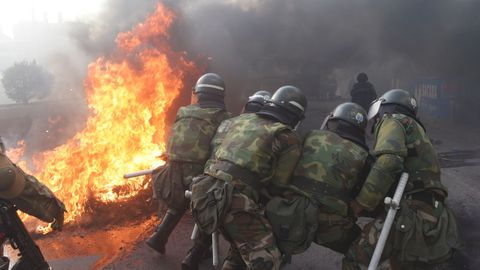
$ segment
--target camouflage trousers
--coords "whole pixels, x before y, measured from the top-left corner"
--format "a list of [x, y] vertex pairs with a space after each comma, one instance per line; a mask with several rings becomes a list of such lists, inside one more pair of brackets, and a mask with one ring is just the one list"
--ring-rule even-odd
[[[429, 205], [421, 201], [411, 200], [402, 201], [401, 207], [393, 224], [383, 252], [378, 269], [431, 269], [449, 259], [452, 255], [454, 250], [461, 247], [461, 241], [455, 219], [448, 208], [444, 206], [442, 202], [436, 202], [435, 206]], [[382, 215], [366, 225], [362, 232], [361, 236], [354, 242], [346, 254], [343, 260], [343, 270], [352, 270], [367, 269], [369, 263], [380, 235], [384, 221], [384, 216]]]
[[231, 208], [227, 214], [220, 229], [225, 238], [231, 243], [231, 248], [229, 254], [224, 262], [223, 269], [244, 269], [259, 270], [280, 269], [281, 254], [275, 243], [275, 241], [271, 227], [268, 221], [264, 216], [264, 210], [260, 206], [247, 196], [235, 190], [232, 197], [232, 203]]
[[346, 217], [339, 215], [334, 214], [330, 214], [320, 210], [318, 214], [318, 228], [316, 233], [314, 242], [320, 245], [328, 248], [340, 253], [346, 253], [353, 241], [360, 235], [361, 231], [360, 227], [355, 223], [355, 219], [352, 217]]

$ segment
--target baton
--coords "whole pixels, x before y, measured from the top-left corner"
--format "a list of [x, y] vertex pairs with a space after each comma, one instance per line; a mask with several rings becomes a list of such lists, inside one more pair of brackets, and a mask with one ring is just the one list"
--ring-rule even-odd
[[376, 270], [379, 262], [394, 220], [396, 213], [399, 208], [400, 202], [402, 197], [409, 177], [408, 173], [404, 172], [401, 176], [395, 192], [393, 198], [387, 197], [385, 198], [384, 202], [389, 208], [389, 210], [386, 217], [376, 246], [368, 268], [368, 270]]
[[146, 170], [142, 170], [134, 172], [124, 174], [123, 178], [124, 177], [126, 179], [131, 178], [148, 175], [154, 174], [160, 171], [160, 169], [164, 166], [160, 166], [153, 169]]

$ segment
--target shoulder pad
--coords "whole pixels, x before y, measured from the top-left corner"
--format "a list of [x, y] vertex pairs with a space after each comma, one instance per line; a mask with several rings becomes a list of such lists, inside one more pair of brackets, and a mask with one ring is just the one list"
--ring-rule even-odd
[[373, 152], [376, 156], [383, 154], [393, 154], [405, 157], [407, 156], [406, 138], [406, 134], [405, 129], [403, 125], [399, 120], [394, 118], [393, 115], [387, 116], [384, 115], [377, 129], [376, 134], [376, 139], [375, 146]]

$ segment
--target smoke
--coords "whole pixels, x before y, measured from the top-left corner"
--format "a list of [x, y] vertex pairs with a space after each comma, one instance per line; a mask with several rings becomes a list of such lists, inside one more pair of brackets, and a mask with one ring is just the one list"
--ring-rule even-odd
[[[201, 56], [209, 57], [208, 65], [209, 69], [225, 77], [229, 94], [234, 96], [233, 101], [263, 87], [272, 92], [282, 84], [289, 83], [298, 85], [311, 97], [325, 92], [332, 78], [340, 82], [351, 80], [357, 72], [366, 71], [381, 93], [390, 88], [392, 79], [400, 80], [400, 87], [411, 88], [415, 78], [434, 77], [469, 85], [476, 81], [476, 74], [479, 67], [480, 21], [478, 14], [480, 2], [471, 0], [416, 0], [394, 1], [366, 0], [351, 1], [345, 0], [296, 0], [256, 0], [244, 1], [208, 0], [186, 1], [170, 0], [169, 3], [179, 14], [172, 38], [180, 49], [186, 50], [193, 57]], [[339, 89], [345, 95], [349, 89]]]
[[111, 54], [116, 46], [115, 41], [118, 33], [130, 30], [135, 25], [143, 21], [147, 16], [153, 12], [158, 1], [154, 0], [131, 1], [127, 0], [108, 0], [97, 18], [87, 21], [82, 21], [71, 27], [70, 34], [71, 38], [75, 41], [78, 47], [93, 57]]

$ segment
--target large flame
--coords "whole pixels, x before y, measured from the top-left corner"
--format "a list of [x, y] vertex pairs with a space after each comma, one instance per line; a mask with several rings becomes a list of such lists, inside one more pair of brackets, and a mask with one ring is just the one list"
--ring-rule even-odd
[[35, 155], [34, 160], [37, 170], [35, 175], [48, 186], [66, 204], [67, 210], [66, 222], [72, 221], [85, 212], [87, 200], [93, 199], [105, 202], [122, 200], [134, 196], [145, 187], [144, 178], [126, 180], [122, 178], [123, 173], [150, 168], [162, 161], [157, 157], [165, 149], [166, 133], [167, 129], [165, 122], [166, 113], [173, 101], [184, 87], [183, 82], [186, 76], [198, 75], [198, 71], [192, 62], [185, 60], [183, 53], [174, 51], [170, 48], [168, 30], [174, 18], [174, 13], [159, 3], [154, 14], [129, 32], [119, 34], [117, 38], [117, 51], [108, 58], [103, 57], [90, 64], [85, 84], [88, 102], [91, 114], [86, 123], [86, 127], [66, 143], [50, 151]]

